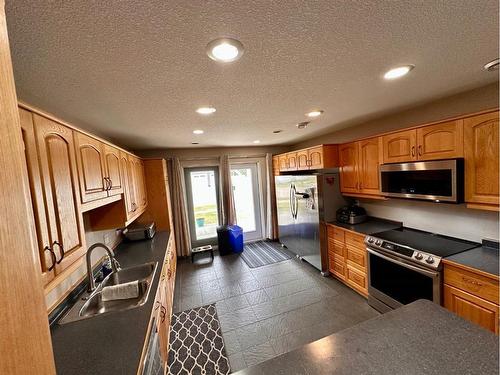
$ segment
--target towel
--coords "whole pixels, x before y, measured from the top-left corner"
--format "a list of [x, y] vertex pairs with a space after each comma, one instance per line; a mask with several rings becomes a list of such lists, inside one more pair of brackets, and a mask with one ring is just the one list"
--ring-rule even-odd
[[137, 280], [131, 282], [109, 286], [104, 287], [101, 292], [101, 298], [103, 302], [108, 301], [124, 299], [137, 298], [139, 295], [140, 289], [139, 281]]

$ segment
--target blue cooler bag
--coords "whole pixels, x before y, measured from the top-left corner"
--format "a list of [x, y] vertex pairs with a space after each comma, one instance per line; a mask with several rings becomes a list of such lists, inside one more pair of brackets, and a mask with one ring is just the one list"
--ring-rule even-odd
[[231, 226], [221, 226], [217, 228], [218, 246], [220, 255], [227, 255], [233, 253], [241, 253], [243, 250], [243, 229], [235, 224]]

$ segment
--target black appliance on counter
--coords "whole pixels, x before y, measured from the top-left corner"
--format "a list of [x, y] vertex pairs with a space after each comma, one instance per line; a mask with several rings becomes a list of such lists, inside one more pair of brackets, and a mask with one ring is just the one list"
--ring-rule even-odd
[[390, 164], [384, 164], [380, 166], [380, 179], [381, 193], [383, 196], [409, 199], [430, 200], [436, 202], [461, 203], [464, 199], [464, 159], [454, 159], [400, 163]]
[[442, 259], [449, 256], [480, 246], [478, 243], [403, 227], [370, 235], [365, 237], [368, 254], [368, 303], [380, 312], [385, 312], [421, 299], [426, 299], [441, 304]]
[[125, 228], [122, 233], [124, 237], [130, 241], [133, 241], [147, 239], [152, 239], [156, 232], [156, 227], [154, 222], [147, 223], [134, 223]]
[[364, 222], [367, 218], [366, 212], [364, 208], [354, 204], [342, 207], [336, 211], [336, 218], [337, 222], [349, 224], [358, 224]]

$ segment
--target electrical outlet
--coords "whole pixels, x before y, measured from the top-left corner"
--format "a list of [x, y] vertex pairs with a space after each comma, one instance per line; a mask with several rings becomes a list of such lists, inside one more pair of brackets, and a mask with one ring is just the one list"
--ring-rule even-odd
[[104, 236], [104, 241], [105, 245], [110, 246], [112, 246], [114, 239], [113, 233], [112, 232], [110, 233], [106, 233]]

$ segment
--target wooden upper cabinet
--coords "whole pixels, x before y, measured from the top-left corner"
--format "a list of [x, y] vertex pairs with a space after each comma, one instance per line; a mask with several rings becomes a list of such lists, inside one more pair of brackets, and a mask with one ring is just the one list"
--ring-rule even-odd
[[412, 129], [413, 130], [404, 131], [382, 136], [383, 152], [383, 163], [392, 163], [412, 161], [417, 160], [416, 134], [416, 130]]
[[75, 143], [81, 192], [81, 202], [85, 203], [104, 198], [108, 196], [108, 184], [106, 180], [105, 152], [103, 143], [96, 139], [75, 131]]
[[46, 209], [42, 184], [38, 161], [38, 157], [32, 113], [20, 108], [19, 112], [21, 128], [23, 140], [25, 147], [25, 152], [30, 188], [30, 193], [36, 230], [37, 243], [39, 254], [42, 279], [44, 285], [48, 284], [55, 276], [55, 272], [56, 256], [52, 248], [52, 239], [49, 224], [45, 213]]
[[124, 193], [122, 170], [120, 166], [120, 151], [114, 147], [104, 144], [105, 155], [106, 175], [108, 179], [108, 189], [109, 195], [115, 195]]
[[362, 194], [380, 194], [379, 177], [379, 137], [358, 141], [359, 156], [358, 160], [359, 190]]
[[324, 151], [323, 146], [319, 146], [317, 147], [311, 148], [307, 150], [308, 157], [309, 161], [309, 169], [320, 169], [324, 168]]
[[287, 160], [288, 170], [297, 170], [297, 154], [296, 152], [286, 153], [287, 157]]
[[457, 120], [424, 127], [416, 128], [417, 140], [417, 150], [418, 160], [425, 160], [442, 159], [463, 157], [463, 120]]
[[301, 150], [296, 153], [296, 156], [297, 170], [308, 170], [309, 168], [309, 154], [307, 149], [303, 150]]
[[120, 165], [124, 188], [124, 200], [127, 214], [127, 218], [134, 214], [135, 194], [133, 175], [133, 169], [132, 164], [127, 153], [120, 151]]
[[469, 203], [491, 205], [499, 205], [499, 111], [476, 116], [464, 119], [464, 143], [465, 165], [465, 200]]
[[359, 191], [358, 167], [358, 151], [357, 142], [345, 144], [339, 146], [339, 156], [341, 176], [340, 177], [340, 187], [342, 192], [351, 193], [355, 193]]
[[55, 266], [56, 274], [67, 268], [85, 253], [85, 242], [83, 220], [80, 208], [79, 188], [77, 172], [73, 134], [72, 130], [55, 122], [35, 114], [33, 115], [35, 128], [35, 135], [38, 148], [38, 157], [47, 219], [49, 224], [52, 249], [57, 257]]

